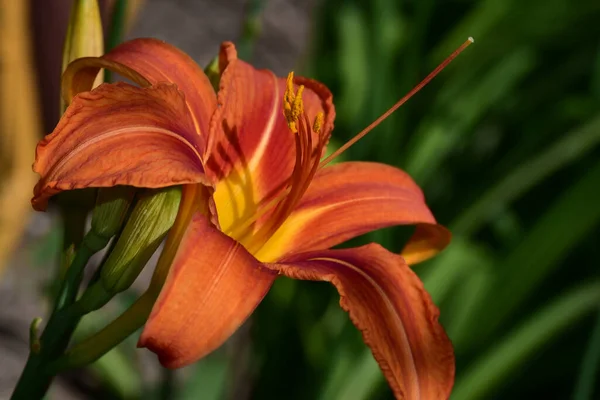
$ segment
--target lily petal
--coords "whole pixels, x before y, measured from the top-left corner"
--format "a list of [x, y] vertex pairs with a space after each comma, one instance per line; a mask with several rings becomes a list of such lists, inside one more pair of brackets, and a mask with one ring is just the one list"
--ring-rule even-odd
[[[295, 161], [295, 140], [283, 115], [283, 97], [286, 86], [285, 79], [276, 77], [271, 71], [257, 69], [239, 59], [232, 43], [224, 43], [221, 48], [220, 65], [222, 72], [218, 102], [219, 106], [211, 121], [209, 143], [207, 147], [210, 154], [207, 165], [207, 172], [216, 175], [216, 180], [222, 181], [216, 186], [215, 199], [219, 213], [219, 221], [226, 232], [237, 223], [254, 215], [258, 206], [265, 203], [279, 193], [290, 178]], [[322, 130], [326, 135], [332, 130], [335, 114], [331, 94], [325, 86], [317, 82], [298, 77], [294, 83], [305, 85], [303, 98], [305, 111], [312, 122], [319, 111], [326, 115]], [[317, 142], [316, 134], [313, 143]]]
[[223, 344], [248, 317], [267, 293], [277, 275], [272, 271], [264, 267], [237, 242], [228, 237], [213, 227], [202, 214], [195, 214], [184, 236], [164, 286], [141, 335], [138, 346], [146, 347], [157, 354], [162, 365], [168, 368], [178, 368], [194, 362]]
[[182, 94], [174, 85], [164, 84], [142, 89], [123, 83], [102, 85], [93, 91], [79, 94], [68, 108], [54, 131], [40, 142], [36, 150], [36, 159], [33, 168], [42, 177], [34, 189], [33, 208], [43, 211], [47, 205], [47, 199], [60, 191], [80, 188], [125, 185], [150, 188], [162, 187], [188, 183], [207, 183], [199, 153], [201, 146]]
[[210, 118], [216, 107], [216, 94], [208, 78], [200, 67], [186, 54], [177, 48], [157, 39], [144, 38], [128, 41], [118, 46], [102, 57], [90, 57], [79, 59], [71, 63], [63, 75], [62, 89], [65, 100], [69, 103], [73, 96], [81, 92], [91, 90], [95, 78], [101, 68], [106, 68], [123, 76], [142, 86], [155, 85], [160, 82], [166, 82], [174, 84], [185, 94], [186, 104], [193, 119], [196, 132], [205, 136], [207, 135]]
[[425, 261], [434, 256], [448, 246], [451, 240], [452, 235], [450, 231], [441, 225], [437, 224], [429, 224], [421, 223], [416, 226], [415, 231], [410, 239], [403, 249], [401, 254], [405, 260], [409, 265], [413, 265]]
[[364, 341], [371, 349], [397, 399], [423, 399], [430, 400], [447, 399], [453, 386], [455, 369], [452, 345], [438, 321], [439, 312], [418, 278], [399, 255], [394, 254], [375, 244], [352, 249], [332, 250], [298, 255], [282, 263], [269, 266], [286, 276], [296, 279], [331, 282], [339, 291], [341, 307], [348, 312], [352, 321], [362, 333]]
[[185, 95], [186, 103], [194, 120], [196, 131], [203, 135], [207, 135], [210, 118], [217, 105], [216, 94], [207, 76], [194, 60], [181, 50], [160, 40], [149, 38], [142, 38], [126, 42], [116, 47], [104, 56], [102, 58], [120, 63], [136, 71], [153, 84], [161, 82], [167, 82], [175, 84]]
[[427, 258], [442, 250], [450, 242], [450, 234], [445, 228], [438, 224], [426, 204], [422, 191], [409, 175], [399, 169], [383, 164], [368, 162], [346, 162], [327, 167], [318, 172], [304, 196], [293, 213], [256, 255], [260, 261], [271, 262], [292, 253], [326, 249], [373, 230], [396, 225], [417, 224], [417, 230], [405, 249], [410, 264]]

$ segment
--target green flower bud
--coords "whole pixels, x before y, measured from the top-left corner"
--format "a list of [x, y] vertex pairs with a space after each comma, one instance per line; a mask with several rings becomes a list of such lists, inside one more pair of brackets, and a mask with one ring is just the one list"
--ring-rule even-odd
[[128, 186], [118, 186], [110, 188], [99, 188], [96, 201], [96, 205], [92, 213], [91, 230], [95, 235], [104, 238], [110, 238], [116, 234], [120, 229], [135, 194], [135, 188]]
[[204, 70], [204, 71], [212, 85], [214, 89], [218, 92], [219, 88], [220, 80], [221, 76], [219, 68], [219, 60], [218, 56], [212, 60]]
[[[78, 58], [85, 57], [98, 57], [102, 55], [104, 51], [104, 45], [102, 24], [99, 7], [97, 0], [75, 0], [72, 7], [63, 50], [62, 69], [64, 71], [69, 63]], [[94, 86], [101, 84], [103, 80], [103, 72], [101, 71], [95, 81]], [[62, 113], [65, 107], [63, 103]]]
[[116, 294], [128, 288], [135, 280], [149, 259], [156, 250], [164, 237], [173, 224], [178, 211], [181, 197], [181, 190], [177, 187], [170, 187], [157, 190], [147, 191], [137, 202], [114, 248], [102, 268], [100, 274], [100, 281], [106, 292]]

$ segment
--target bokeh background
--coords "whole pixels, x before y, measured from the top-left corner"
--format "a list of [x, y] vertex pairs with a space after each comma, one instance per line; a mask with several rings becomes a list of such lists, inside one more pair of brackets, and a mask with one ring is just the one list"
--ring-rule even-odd
[[[311, 0], [233, 0], [211, 1], [177, 0], [116, 1], [102, 2], [107, 27], [118, 12], [124, 12], [125, 29], [112, 38], [150, 36], [167, 40], [191, 54], [202, 65], [207, 65], [224, 39], [238, 42], [244, 58], [283, 75], [290, 70], [319, 79], [333, 90], [338, 113], [332, 146], [341, 145], [389, 107], [470, 35], [477, 41], [445, 71], [377, 129], [343, 155], [344, 159], [381, 161], [406, 169], [422, 187], [437, 219], [451, 229], [455, 237], [450, 247], [433, 261], [414, 267], [441, 310], [441, 320], [454, 343], [457, 360], [457, 377], [452, 399], [600, 399], [600, 148], [600, 2], [593, 0]], [[163, 371], [149, 352], [136, 349], [133, 337], [90, 367], [58, 377], [48, 399], [294, 399], [349, 400], [393, 398], [379, 370], [357, 332], [337, 305], [338, 296], [329, 285], [280, 279], [249, 322], [223, 348], [193, 366], [176, 372]], [[57, 122], [61, 49], [71, 0], [1, 0], [0, 251], [0, 398], [8, 398], [26, 360], [28, 323], [36, 316], [47, 316], [47, 295], [59, 256], [62, 233], [55, 209], [43, 214], [30, 212], [29, 200], [35, 179], [30, 169], [35, 142]], [[398, 252], [410, 230], [393, 228], [358, 238], [351, 245], [376, 241]], [[93, 329], [127, 305], [144, 286], [142, 281], [105, 311], [85, 321], [82, 331]]]

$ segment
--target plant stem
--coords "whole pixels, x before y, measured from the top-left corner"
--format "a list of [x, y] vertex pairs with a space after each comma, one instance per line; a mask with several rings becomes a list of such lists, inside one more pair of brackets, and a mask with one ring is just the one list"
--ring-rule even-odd
[[[48, 370], [48, 364], [63, 354], [82, 315], [76, 307], [67, 307], [75, 301], [81, 281], [84, 269], [92, 255], [107, 244], [108, 240], [89, 232], [84, 238], [63, 281], [52, 313], [40, 339], [31, 338], [30, 342], [37, 345], [31, 347], [27, 362], [11, 398], [15, 400], [25, 399], [29, 400], [42, 398], [48, 389], [56, 373]], [[32, 335], [37, 330], [32, 325]]]
[[45, 395], [55, 375], [46, 369], [48, 361], [63, 353], [66, 348], [79, 320], [80, 315], [69, 312], [55, 312], [51, 316], [49, 321], [39, 342], [40, 344], [39, 352], [31, 351], [24, 369], [11, 398], [13, 400], [29, 400], [40, 399]]
[[95, 361], [136, 331], [137, 329], [141, 328], [149, 316], [156, 297], [153, 292], [147, 291], [127, 310], [114, 321], [105, 327], [97, 333], [84, 341], [75, 345], [54, 362], [50, 364], [49, 368], [55, 373], [65, 370], [83, 366]]

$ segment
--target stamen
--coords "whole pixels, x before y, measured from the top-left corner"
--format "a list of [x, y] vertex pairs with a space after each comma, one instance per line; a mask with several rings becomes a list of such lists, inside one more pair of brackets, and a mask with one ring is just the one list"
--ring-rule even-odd
[[294, 99], [295, 96], [293, 83], [294, 73], [292, 70], [288, 75], [286, 83], [287, 85], [286, 90], [284, 96], [284, 104], [286, 103], [290, 104], [293, 103]]
[[318, 112], [315, 118], [313, 126], [313, 131], [318, 134], [320, 134], [322, 127], [324, 123], [324, 113], [322, 112]]
[[295, 98], [292, 107], [292, 111], [291, 115], [295, 122], [296, 121], [297, 121], [299, 117], [303, 114], [304, 109], [303, 106], [302, 94], [304, 89], [304, 85], [301, 85], [298, 90], [295, 96]]
[[319, 167], [323, 167], [350, 147], [367, 134], [395, 111], [426, 85], [452, 61], [475, 40], [470, 36], [464, 43], [449, 56], [428, 75], [393, 106], [354, 137], [326, 158], [320, 163]]
[[283, 112], [288, 124], [289, 129], [294, 133], [298, 133], [297, 123], [299, 118], [304, 112], [302, 97], [304, 86], [299, 86], [297, 93], [294, 92], [294, 87], [293, 80], [294, 74], [293, 71], [288, 74], [286, 85], [287, 84], [286, 90], [284, 94], [283, 105]]

